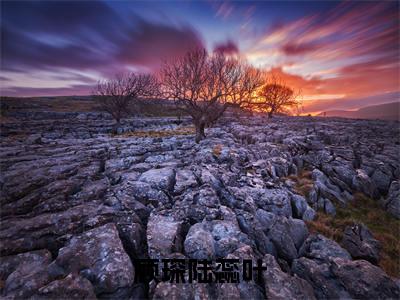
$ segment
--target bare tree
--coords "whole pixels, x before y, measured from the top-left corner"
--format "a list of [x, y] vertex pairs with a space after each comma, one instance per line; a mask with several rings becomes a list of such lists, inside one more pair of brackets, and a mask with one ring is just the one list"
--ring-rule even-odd
[[288, 87], [282, 78], [272, 75], [267, 81], [267, 83], [259, 90], [258, 94], [259, 98], [253, 104], [255, 108], [259, 111], [268, 113], [268, 116], [271, 118], [274, 114], [279, 113], [288, 113], [292, 108], [299, 109], [300, 105], [299, 96], [300, 92], [295, 93], [292, 88]]
[[237, 58], [231, 57], [227, 57], [222, 54], [215, 53], [210, 55], [203, 49], [197, 49], [189, 52], [184, 56], [164, 63], [160, 73], [160, 77], [161, 91], [165, 98], [175, 100], [184, 111], [191, 116], [196, 129], [196, 143], [205, 137], [205, 127], [209, 124], [216, 122], [223, 114], [228, 107], [234, 105], [239, 107], [244, 103], [254, 96], [255, 89], [262, 84], [260, 72], [256, 70]]
[[121, 119], [132, 112], [132, 105], [141, 98], [150, 97], [157, 94], [158, 88], [158, 84], [156, 79], [153, 75], [147, 74], [142, 74], [130, 73], [125, 75], [116, 75], [115, 78], [109, 80], [99, 81], [94, 91], [94, 95], [100, 104], [100, 109], [107, 112], [112, 115], [116, 122], [113, 130], [116, 131], [120, 125]]

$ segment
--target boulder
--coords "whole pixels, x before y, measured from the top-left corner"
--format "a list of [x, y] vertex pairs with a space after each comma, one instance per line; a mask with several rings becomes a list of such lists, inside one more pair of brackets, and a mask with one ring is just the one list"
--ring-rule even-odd
[[395, 218], [400, 219], [400, 182], [398, 181], [393, 181], [390, 186], [389, 191], [387, 197], [383, 202], [384, 206], [389, 213], [395, 217]]
[[289, 195], [287, 191], [283, 189], [266, 189], [261, 191], [259, 197], [256, 201], [256, 204], [261, 208], [276, 215], [288, 217], [292, 217], [292, 209]]
[[151, 299], [155, 300], [158, 299], [195, 299], [194, 296], [194, 289], [192, 284], [186, 283], [176, 284], [172, 284], [168, 282], [161, 282], [159, 283], [158, 283], [154, 290], [154, 292]]
[[65, 278], [53, 281], [46, 285], [40, 288], [37, 292], [34, 298], [58, 299], [62, 298], [73, 299], [96, 299], [93, 287], [90, 281], [78, 275], [72, 273], [65, 277]]
[[304, 213], [303, 214], [302, 219], [305, 221], [311, 221], [315, 219], [316, 213], [314, 209], [308, 206]]
[[320, 234], [312, 234], [305, 240], [299, 251], [299, 256], [304, 256], [308, 258], [321, 260], [322, 261], [326, 261], [334, 257], [337, 257], [350, 260], [351, 258], [350, 254], [346, 250], [341, 247], [334, 241], [327, 238]]
[[374, 264], [377, 264], [379, 260], [379, 252], [381, 247], [379, 241], [375, 239], [371, 233], [365, 225], [361, 224], [355, 224], [352, 226], [347, 226], [344, 231], [342, 242], [343, 247], [348, 250], [351, 255], [354, 259], [364, 259], [369, 261]]
[[74, 272], [79, 274], [87, 279], [93, 284], [96, 294], [107, 293], [111, 293], [119, 289], [128, 287], [133, 283], [134, 275], [134, 269], [129, 257], [125, 252], [118, 234], [116, 226], [112, 223], [109, 223], [100, 227], [90, 230], [72, 238], [67, 245], [59, 250], [59, 254], [55, 262], [59, 266], [63, 268], [68, 273]]
[[116, 224], [119, 234], [121, 240], [123, 244], [125, 250], [130, 257], [134, 257], [139, 258], [145, 257], [147, 253], [145, 253], [145, 232], [137, 216], [133, 212], [132, 214], [121, 217]]
[[238, 226], [235, 222], [229, 221], [216, 220], [211, 222], [211, 233], [215, 241], [215, 253], [218, 258], [223, 258], [230, 253], [234, 252], [240, 245], [240, 240], [244, 234], [240, 232], [240, 230]]
[[175, 177], [176, 173], [174, 169], [166, 167], [167, 168], [156, 169], [152, 169], [145, 172], [139, 177], [139, 181], [146, 182], [148, 183], [155, 188], [171, 192], [174, 190], [175, 181]]
[[157, 207], [161, 204], [165, 204], [169, 203], [169, 199], [165, 192], [154, 186], [148, 183], [139, 181], [133, 181], [125, 185], [123, 189], [122, 188], [120, 194], [128, 194], [145, 205], [151, 204], [155, 207]]
[[191, 227], [187, 235], [184, 243], [184, 247], [185, 253], [189, 258], [196, 259], [207, 259], [212, 260], [215, 256], [214, 241], [213, 237], [209, 231], [205, 230], [203, 224], [197, 223]]
[[371, 198], [376, 198], [378, 193], [375, 184], [368, 175], [363, 169], [357, 169], [355, 174], [352, 179], [352, 188], [357, 191], [359, 191]]
[[211, 234], [214, 240], [215, 254], [217, 258], [223, 258], [245, 244], [249, 245], [251, 243], [248, 237], [245, 233], [241, 232], [235, 213], [230, 209], [224, 206], [220, 206], [220, 219], [205, 221], [203, 223], [205, 227]]
[[265, 290], [265, 294], [268, 299], [316, 299], [314, 293], [312, 286], [308, 282], [303, 279], [299, 278], [297, 275], [291, 276], [287, 273], [283, 272], [275, 259], [272, 255], [266, 254], [263, 259], [263, 264], [268, 268], [263, 271], [263, 275]]
[[333, 260], [331, 268], [332, 272], [339, 280], [351, 297], [357, 299], [400, 299], [400, 286], [382, 270], [378, 267], [364, 260], [351, 261], [339, 258]]
[[336, 209], [332, 202], [328, 199], [324, 199], [324, 209], [325, 213], [329, 215], [334, 216], [336, 215]]
[[47, 265], [51, 260], [51, 253], [47, 250], [38, 250], [34, 251], [28, 252], [16, 255], [6, 256], [0, 257], [0, 280], [5, 281], [9, 275], [21, 266], [26, 265], [31, 266], [28, 268], [33, 268], [34, 265]]
[[151, 295], [152, 295], [151, 299], [211, 299], [212, 295], [208, 286], [204, 284], [192, 284], [186, 283], [176, 284], [172, 284], [168, 282], [161, 282], [156, 285], [153, 291]]
[[4, 280], [4, 285], [3, 296], [13, 299], [27, 298], [33, 296], [39, 288], [50, 282], [52, 278], [48, 271], [48, 265], [51, 260], [51, 254], [46, 250], [39, 250], [12, 256], [10, 256], [1, 258], [1, 280]]
[[288, 219], [284, 217], [279, 217], [273, 225], [268, 233], [268, 237], [270, 238], [274, 245], [277, 251], [278, 256], [286, 260], [290, 261], [298, 257], [298, 253], [297, 249], [301, 246], [303, 242], [306, 238], [308, 234], [307, 228], [303, 221], [296, 219]]
[[175, 194], [179, 194], [190, 188], [193, 188], [197, 186], [197, 182], [195, 177], [192, 171], [184, 169], [178, 169], [176, 173], [176, 183], [174, 188], [174, 192]]
[[115, 212], [113, 208], [105, 206], [100, 203], [92, 201], [93, 202], [78, 205], [64, 211], [49, 213], [44, 213], [34, 217], [28, 218], [8, 220], [6, 222], [2, 221], [0, 235], [1, 242], [0, 245], [0, 252], [4, 255], [16, 254], [33, 250], [46, 248], [55, 253], [64, 244], [64, 240], [60, 237], [74, 234], [81, 233], [83, 229], [88, 229], [103, 225], [115, 219]]
[[301, 257], [301, 258], [293, 260], [291, 269], [294, 274], [305, 280], [312, 285], [315, 295], [317, 299], [350, 299], [351, 297], [350, 293], [346, 289], [341, 281], [336, 278], [332, 273], [330, 269], [330, 264], [326, 263], [316, 260], [309, 259], [305, 257]]
[[240, 295], [240, 291], [236, 285], [229, 283], [223, 283], [221, 284], [217, 284], [216, 291], [217, 289], [217, 298], [220, 299], [226, 299], [239, 300], [241, 299]]
[[176, 252], [181, 252], [182, 244], [182, 221], [177, 221], [171, 216], [167, 216], [152, 214], [149, 219], [147, 227], [147, 237], [148, 251], [149, 257], [154, 259], [167, 258], [169, 254]]
[[380, 194], [386, 195], [390, 186], [391, 182], [391, 175], [390, 175], [379, 168], [375, 170], [371, 178], [372, 180], [375, 184]]
[[[268, 253], [273, 255], [277, 256], [276, 250], [274, 245], [270, 239], [266, 235], [266, 234], [273, 223], [268, 219], [270, 213], [274, 219], [276, 216], [271, 213], [266, 212], [261, 209], [257, 210], [255, 218], [250, 214], [246, 212], [241, 212], [241, 214], [237, 217], [240, 229], [243, 233], [247, 234], [250, 239], [254, 240], [255, 244], [257, 248], [263, 255]], [[263, 218], [264, 212], [266, 217]]]
[[212, 189], [208, 184], [204, 184], [201, 188], [199, 192], [195, 196], [195, 201], [197, 205], [210, 208], [218, 208], [220, 205], [220, 201], [218, 196], [214, 189]]
[[274, 214], [261, 209], [257, 209], [255, 216], [255, 217], [261, 226], [261, 229], [266, 232], [268, 232], [268, 231], [275, 222], [277, 216]]
[[303, 215], [306, 210], [308, 206], [306, 199], [303, 196], [295, 194], [292, 194], [290, 198], [291, 202], [292, 209], [293, 213], [293, 217], [297, 218], [302, 219]]

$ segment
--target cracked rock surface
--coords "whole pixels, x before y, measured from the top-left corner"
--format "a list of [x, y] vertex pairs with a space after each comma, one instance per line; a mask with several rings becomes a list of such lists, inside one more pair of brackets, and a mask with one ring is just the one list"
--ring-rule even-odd
[[[376, 265], [379, 255], [379, 246], [364, 226], [346, 229], [344, 247], [320, 234], [310, 234], [305, 221], [313, 220], [318, 209], [335, 216], [335, 205], [346, 206], [358, 192], [379, 201], [388, 212], [399, 218], [399, 126], [396, 122], [296, 117], [230, 119], [226, 117], [206, 132], [207, 138], [196, 145], [193, 135], [171, 134], [160, 137], [110, 136], [112, 121], [102, 114], [88, 113], [43, 113], [17, 115], [23, 122], [1, 124], [0, 179], [1, 190], [0, 265], [1, 295], [9, 299], [32, 298], [114, 298], [123, 299], [150, 298], [159, 299], [238, 298], [249, 299], [400, 298], [398, 279], [392, 278]], [[215, 284], [171, 284], [163, 282], [136, 283], [133, 259], [138, 258], [172, 258], [215, 259], [221, 258], [262, 259], [267, 268], [260, 283], [250, 282]], [[124, 122], [122, 131], [141, 130], [173, 132], [178, 126], [169, 118], [139, 118]], [[311, 171], [313, 183], [307, 196], [300, 195], [288, 177], [304, 169]], [[185, 120], [181, 126], [187, 126], [189, 120]]]

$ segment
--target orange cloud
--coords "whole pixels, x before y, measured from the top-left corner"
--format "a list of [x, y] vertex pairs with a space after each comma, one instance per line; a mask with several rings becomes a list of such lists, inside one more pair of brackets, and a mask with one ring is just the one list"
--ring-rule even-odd
[[271, 29], [268, 33], [260, 37], [256, 41], [245, 53], [248, 59], [255, 65], [266, 68], [282, 76], [293, 89], [301, 89], [304, 99], [315, 102], [319, 100], [324, 102], [331, 97], [342, 104], [347, 99], [356, 99], [382, 94], [393, 93], [399, 91], [399, 76], [400, 68], [398, 60], [400, 31], [398, 13], [393, 7], [393, 3], [360, 3], [344, 2], [329, 12], [305, 17]]

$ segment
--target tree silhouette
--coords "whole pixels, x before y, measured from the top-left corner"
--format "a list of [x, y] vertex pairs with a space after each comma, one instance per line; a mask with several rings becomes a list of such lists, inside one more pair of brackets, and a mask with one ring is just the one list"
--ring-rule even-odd
[[123, 75], [117, 75], [112, 79], [99, 81], [94, 91], [95, 98], [100, 102], [100, 109], [107, 112], [112, 115], [116, 122], [113, 130], [115, 133], [120, 125], [122, 117], [126, 116], [131, 112], [132, 104], [141, 98], [153, 96], [157, 94], [158, 86], [156, 78], [152, 75], [148, 74], [142, 74], [131, 73]]
[[184, 56], [165, 62], [160, 73], [160, 79], [161, 91], [165, 98], [174, 100], [185, 112], [191, 116], [196, 129], [196, 143], [205, 138], [205, 127], [217, 121], [229, 106], [243, 107], [252, 102], [252, 98], [256, 96], [254, 91], [262, 85], [261, 75], [260, 71], [250, 66], [246, 62], [234, 57], [226, 56], [220, 53], [208, 54], [206, 50], [202, 49], [196, 49], [189, 52]]
[[266, 84], [259, 90], [258, 94], [259, 98], [257, 100], [254, 104], [254, 107], [259, 111], [268, 113], [268, 116], [271, 118], [274, 114], [279, 113], [287, 113], [290, 108], [297, 108], [300, 104], [299, 99], [299, 93], [295, 94], [293, 90], [287, 86], [284, 80], [272, 74], [268, 79]]

